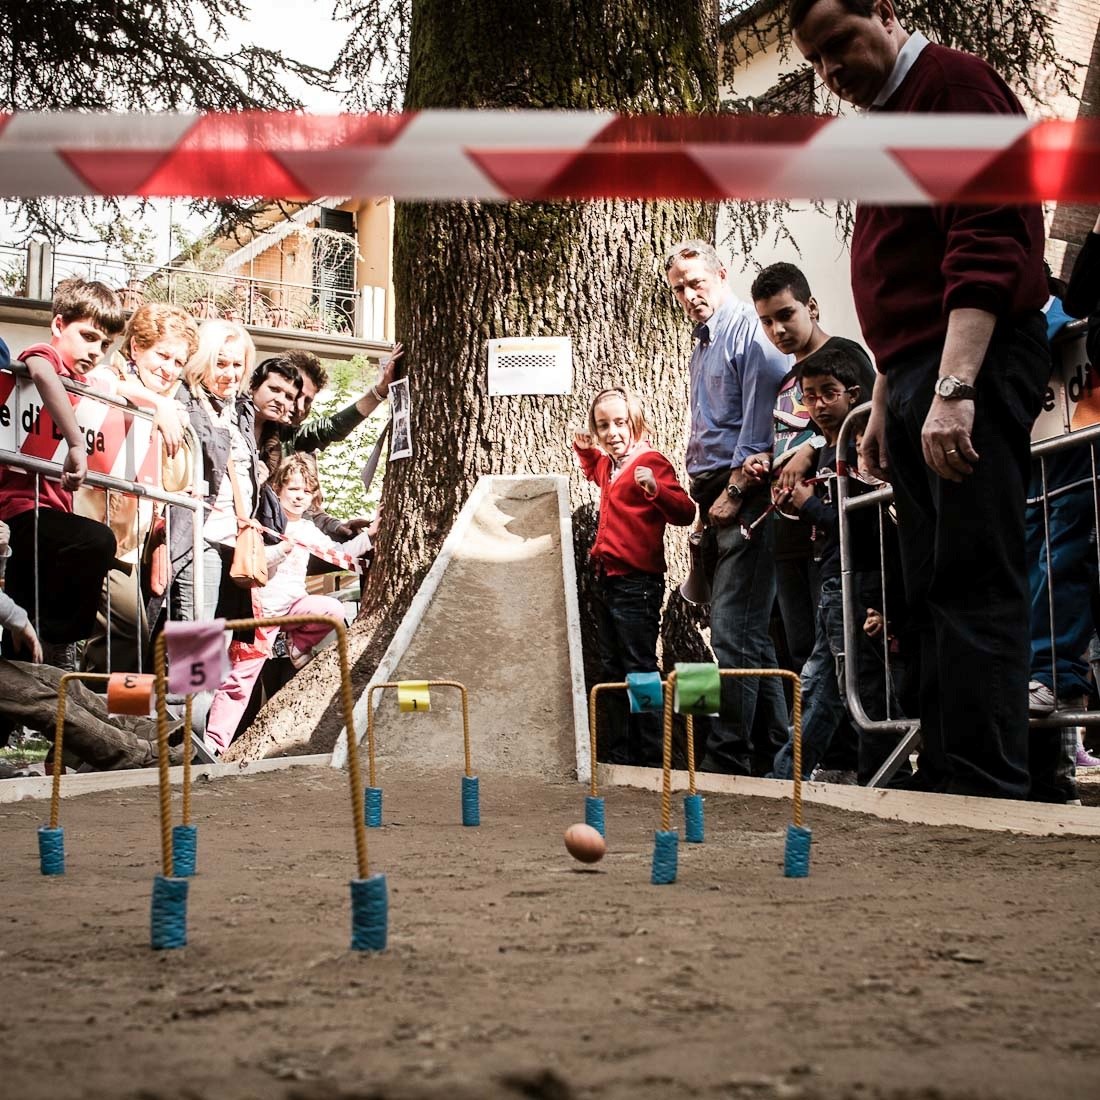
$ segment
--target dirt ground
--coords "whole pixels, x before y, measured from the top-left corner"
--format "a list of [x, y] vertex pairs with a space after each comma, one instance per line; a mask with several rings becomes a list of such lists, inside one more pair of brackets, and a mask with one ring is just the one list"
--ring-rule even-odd
[[583, 814], [583, 790], [573, 783], [482, 775], [482, 827], [461, 828], [458, 774], [385, 777], [385, 828], [370, 833], [372, 869], [388, 875], [391, 946], [378, 957], [349, 952], [349, 879], [355, 874], [349, 796], [344, 772], [304, 768], [200, 784], [195, 795], [200, 868], [190, 887], [188, 948], [156, 954], [149, 949], [149, 896], [158, 861], [154, 790], [99, 793], [64, 802], [68, 874], [51, 880], [38, 872], [35, 833], [48, 804], [25, 802], [0, 806], [0, 981], [4, 1095], [29, 1099], [93, 1097], [334, 1100], [338, 1098], [754, 1098], [1091, 1098], [1099, 1092], [1100, 843], [1082, 838], [1046, 839], [910, 826], [810, 806], [815, 845], [810, 879], [785, 881], [780, 872], [787, 803], [710, 795], [705, 846], [682, 846], [679, 883], [657, 889], [647, 881], [659, 803], [653, 795], [620, 789], [606, 791], [610, 853], [594, 870], [583, 870], [563, 851], [561, 832]]

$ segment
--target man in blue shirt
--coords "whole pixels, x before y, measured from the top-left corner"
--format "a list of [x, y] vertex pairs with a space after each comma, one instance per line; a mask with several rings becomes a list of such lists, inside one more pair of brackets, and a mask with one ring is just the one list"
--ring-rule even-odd
[[[765, 520], [746, 537], [742, 532], [769, 506], [767, 490], [741, 469], [747, 457], [771, 450], [773, 438], [773, 412], [778, 389], [794, 360], [776, 350], [761, 329], [754, 307], [739, 300], [728, 285], [726, 269], [711, 244], [695, 239], [677, 244], [666, 257], [665, 272], [674, 294], [694, 328], [695, 345], [689, 365], [691, 422], [686, 457], [691, 496], [698, 502], [705, 527], [704, 555], [714, 565], [711, 600], [711, 646], [721, 668], [775, 668], [776, 658], [769, 628], [776, 587], [771, 520]], [[713, 721], [701, 769], [736, 774], [750, 774], [754, 763], [761, 774], [770, 768], [772, 755], [787, 738], [787, 713], [781, 680], [745, 678], [724, 680], [721, 719]]]

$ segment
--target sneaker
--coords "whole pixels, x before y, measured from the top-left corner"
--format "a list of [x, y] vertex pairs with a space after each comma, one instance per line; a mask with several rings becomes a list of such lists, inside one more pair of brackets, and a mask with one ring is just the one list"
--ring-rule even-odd
[[1030, 681], [1029, 686], [1029, 712], [1033, 715], [1046, 715], [1052, 713], [1055, 708], [1055, 698], [1051, 688], [1037, 681]]
[[299, 650], [292, 640], [288, 639], [287, 644], [288, 656], [294, 669], [299, 670], [309, 663], [313, 656], [313, 649]]
[[1075, 763], [1077, 771], [1087, 770], [1091, 770], [1100, 768], [1100, 760], [1089, 753], [1084, 744], [1078, 743], [1076, 747]]

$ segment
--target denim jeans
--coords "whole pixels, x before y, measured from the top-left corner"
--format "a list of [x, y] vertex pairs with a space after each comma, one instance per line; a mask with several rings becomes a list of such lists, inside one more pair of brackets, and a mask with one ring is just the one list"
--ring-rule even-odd
[[948, 793], [1023, 798], [1028, 794], [1029, 591], [1026, 561], [1024, 511], [1030, 459], [1030, 433], [1051, 369], [1043, 317], [1037, 311], [995, 331], [978, 379], [972, 442], [980, 458], [961, 483], [942, 479], [925, 464], [920, 434], [932, 400], [942, 352], [937, 346], [890, 364], [886, 439], [899, 522], [902, 563], [906, 593], [919, 643], [921, 752], [920, 769], [923, 784]]
[[[597, 605], [598, 644], [601, 663], [601, 679], [606, 682], [622, 682], [627, 673], [657, 671], [656, 653], [664, 591], [664, 575], [634, 572], [621, 575], [598, 574], [594, 588]], [[607, 730], [603, 753], [611, 763], [659, 765], [662, 757], [662, 723], [657, 713], [630, 714], [625, 693], [611, 692], [601, 698], [601, 728]]]
[[[758, 494], [747, 502], [734, 525], [707, 528], [704, 537], [704, 555], [714, 562], [711, 602], [711, 646], [720, 668], [776, 668], [776, 654], [769, 630], [776, 590], [773, 516], [761, 523], [747, 539], [741, 532], [741, 524], [750, 525], [767, 506], [767, 494]], [[723, 679], [720, 718], [712, 720], [702, 767], [711, 770], [739, 774], [765, 771], [777, 748], [786, 740], [788, 720], [783, 684], [779, 678], [736, 677]]]
[[[848, 713], [845, 684], [846, 659], [841, 584], [839, 576], [822, 581], [816, 623], [815, 646], [802, 671], [802, 772], [804, 780], [823, 759], [837, 733], [846, 727]], [[893, 698], [893, 685], [888, 685], [880, 641], [869, 639], [860, 628], [856, 659], [861, 702], [869, 718], [879, 721], [887, 716], [886, 696]], [[897, 741], [897, 735], [861, 732], [858, 736], [858, 774], [861, 782], [868, 782], [888, 756]], [[877, 575], [853, 573], [854, 608], [857, 613], [868, 607], [881, 607], [881, 587]], [[793, 778], [793, 733], [776, 755], [772, 775], [781, 779]], [[897, 714], [896, 703], [892, 703], [893, 714]]]
[[[1048, 588], [1047, 544], [1042, 505], [1028, 505], [1026, 523], [1031, 605], [1031, 678], [1053, 688], [1056, 675], [1059, 701], [1088, 694], [1086, 650], [1093, 633], [1092, 595], [1097, 583], [1097, 557], [1092, 535], [1095, 526], [1093, 486], [1089, 484], [1065, 491], [1049, 500], [1050, 574], [1054, 584]], [[1051, 649], [1051, 603], [1053, 603], [1054, 654]]]

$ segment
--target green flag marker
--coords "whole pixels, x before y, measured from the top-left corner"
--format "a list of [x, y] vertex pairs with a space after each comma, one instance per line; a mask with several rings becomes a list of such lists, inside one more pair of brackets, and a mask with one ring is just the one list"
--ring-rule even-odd
[[676, 673], [674, 707], [676, 712], [706, 715], [717, 715], [720, 709], [721, 683], [718, 666], [710, 663], [677, 663], [675, 667]]

